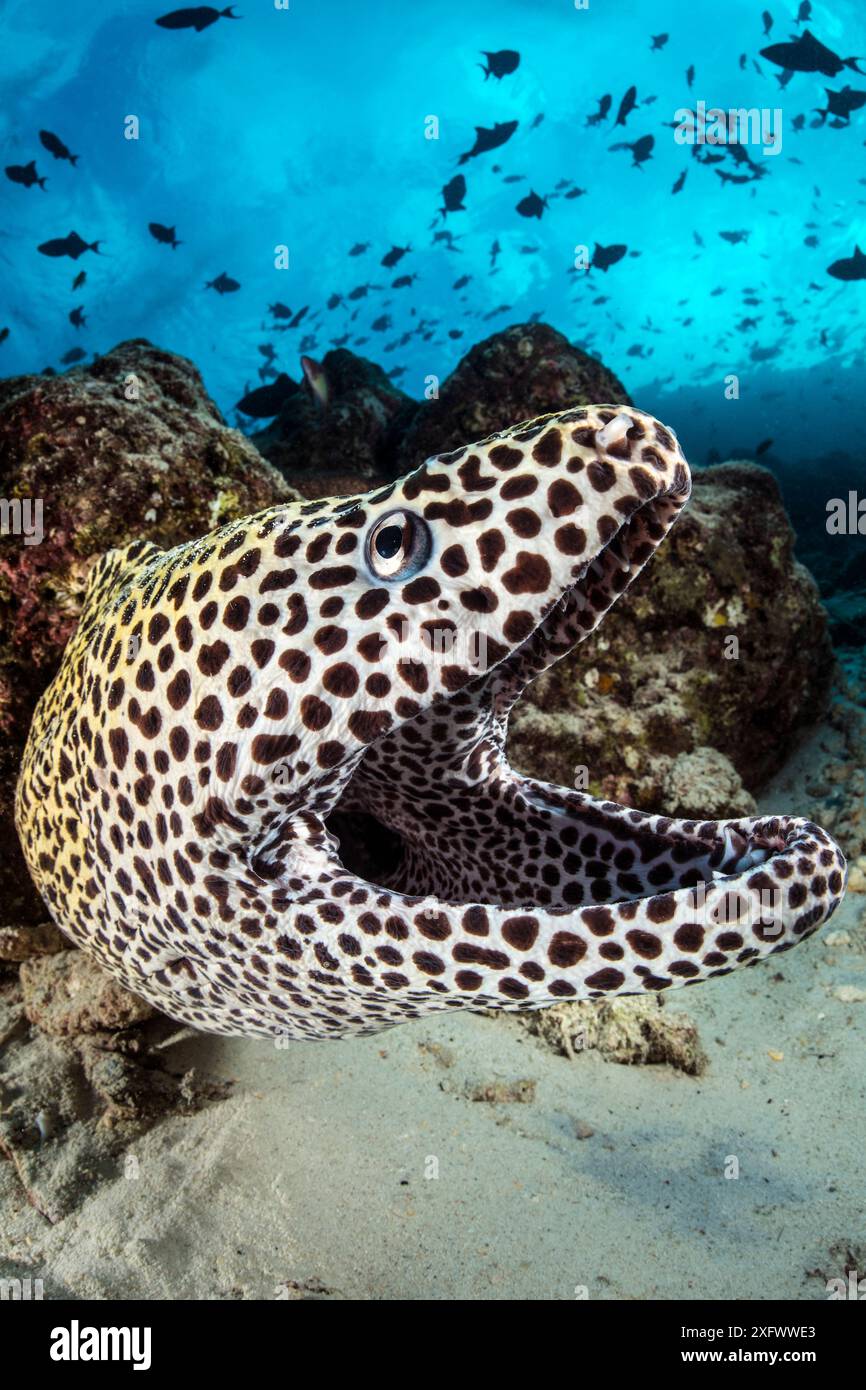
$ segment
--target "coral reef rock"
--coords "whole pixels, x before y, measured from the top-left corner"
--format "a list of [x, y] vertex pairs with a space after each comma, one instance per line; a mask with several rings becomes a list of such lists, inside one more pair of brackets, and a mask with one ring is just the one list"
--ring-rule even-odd
[[438, 397], [422, 403], [401, 440], [395, 476], [411, 470], [427, 457], [482, 438], [527, 418], [589, 404], [630, 404], [630, 399], [621, 383], [603, 364], [544, 323], [515, 325], [497, 333], [473, 347], [439, 389]]
[[327, 353], [320, 364], [321, 397], [304, 380], [301, 390], [289, 398], [272, 424], [251, 436], [252, 442], [304, 496], [316, 499], [325, 495], [345, 495], [366, 490], [397, 475], [395, 462], [396, 444], [402, 430], [418, 409], [418, 404], [398, 388], [378, 365], [341, 347]]
[[773, 474], [756, 464], [733, 462], [695, 472], [692, 501], [651, 563], [592, 636], [532, 686], [511, 717], [511, 758], [524, 771], [648, 810], [676, 814], [737, 815], [753, 811], [750, 793], [781, 766], [802, 728], [816, 721], [826, 709], [835, 662], [815, 581], [793, 557], [794, 538]]

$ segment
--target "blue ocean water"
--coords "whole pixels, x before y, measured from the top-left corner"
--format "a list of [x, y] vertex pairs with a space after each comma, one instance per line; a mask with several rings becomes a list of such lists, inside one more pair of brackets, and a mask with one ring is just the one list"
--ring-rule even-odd
[[[539, 317], [603, 358], [640, 404], [674, 425], [693, 460], [753, 451], [762, 442], [788, 463], [858, 450], [863, 392], [863, 281], [834, 279], [827, 268], [866, 243], [866, 108], [844, 121], [816, 114], [832, 91], [866, 89], [856, 71], [792, 73], [760, 52], [809, 31], [840, 60], [866, 52], [866, 11], [861, 0], [814, 1], [798, 24], [799, 1], [729, 0], [723, 7], [689, 0], [588, 0], [470, 0], [434, 6], [318, 0], [244, 0], [202, 29], [160, 27], [171, 0], [77, 0], [61, 7], [11, 0], [2, 5], [2, 166], [35, 166], [46, 188], [0, 180], [1, 325], [0, 374], [58, 369], [69, 350], [102, 351], [138, 335], [193, 358], [228, 417], [245, 391], [260, 384], [261, 343], [274, 344], [274, 368], [299, 378], [301, 351], [319, 358], [337, 341], [378, 361], [410, 395], [421, 397], [428, 376], [445, 377], [474, 342], [511, 323]], [[707, 108], [755, 108], [777, 133], [777, 151], [747, 144], [745, 162], [723, 147], [678, 143], [673, 126], [700, 102]], [[37, 246], [73, 231], [100, 248], [74, 259], [41, 255]], [[460, 162], [480, 128], [518, 122], [504, 146]], [[576, 247], [627, 246], [610, 270], [575, 268]], [[483, 53], [519, 52], [515, 71], [485, 77]], [[458, 173], [466, 177], [462, 208], [442, 215], [443, 190]], [[39, 142], [40, 129], [57, 134], [77, 161], [56, 158]], [[611, 146], [651, 136], [654, 144], [645, 162]], [[268, 314], [276, 302], [306, 313], [294, 328]], [[177, 248], [155, 241], [150, 222], [176, 229]], [[224, 272], [241, 287], [223, 295], [204, 287]], [[541, 201], [541, 217], [521, 215], [518, 204], [534, 192]], [[622, 126], [613, 123], [630, 86], [637, 102]], [[393, 267], [380, 264], [391, 247], [412, 248]], [[606, 95], [611, 107], [603, 121], [587, 123]], [[80, 305], [87, 322], [77, 330], [67, 316]], [[379, 286], [353, 302], [347, 296], [362, 285]], [[276, 268], [279, 247], [288, 248], [288, 268]]]

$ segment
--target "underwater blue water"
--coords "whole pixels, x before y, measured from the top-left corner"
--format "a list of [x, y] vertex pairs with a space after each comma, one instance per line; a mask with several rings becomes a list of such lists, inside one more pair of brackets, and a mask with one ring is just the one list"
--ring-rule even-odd
[[[159, 28], [171, 0], [78, 0], [60, 7], [10, 0], [0, 6], [2, 95], [0, 146], [3, 167], [35, 161], [46, 190], [0, 179], [0, 324], [11, 329], [0, 349], [0, 375], [56, 368], [71, 348], [97, 353], [138, 335], [193, 358], [225, 413], [259, 380], [261, 343], [274, 344], [276, 368], [298, 378], [300, 351], [319, 358], [338, 340], [381, 363], [410, 395], [422, 397], [426, 377], [444, 378], [471, 345], [495, 330], [535, 315], [597, 354], [621, 377], [636, 402], [672, 424], [696, 462], [774, 441], [768, 456], [814, 459], [837, 448], [859, 452], [863, 391], [863, 282], [833, 279], [826, 268], [866, 242], [866, 108], [841, 129], [815, 116], [829, 89], [866, 88], [866, 75], [797, 73], [782, 88], [780, 68], [758, 54], [807, 28], [840, 58], [866, 53], [866, 5], [860, 0], [815, 1], [808, 24], [795, 24], [799, 1], [767, 4], [774, 23], [765, 37], [761, 0], [728, 0], [722, 5], [681, 0], [593, 0], [582, 10], [570, 0], [461, 0], [429, 6], [390, 0], [364, 5], [338, 0], [238, 0], [239, 23], [222, 17], [201, 32]], [[701, 102], [720, 108], [752, 107], [781, 112], [781, 151], [749, 147], [750, 159], [766, 170], [743, 185], [722, 180], [717, 171], [744, 172], [731, 158], [704, 164], [673, 136], [674, 112]], [[505, 146], [457, 165], [477, 127], [515, 120], [519, 127]], [[607, 272], [574, 270], [575, 246], [626, 244], [630, 252]], [[40, 255], [37, 245], [73, 230], [101, 247], [76, 261]], [[465, 209], [437, 218], [444, 186], [460, 171], [467, 178]], [[484, 80], [481, 52], [519, 50], [517, 71]], [[308, 313], [299, 327], [277, 332], [267, 307], [277, 301]], [[641, 168], [612, 144], [653, 134], [655, 149]], [[41, 147], [38, 130], [54, 131], [79, 158], [75, 167]], [[519, 215], [515, 205], [532, 191], [549, 200], [540, 220]], [[383, 288], [328, 310], [327, 299], [368, 282]], [[623, 127], [613, 127], [619, 102], [634, 83], [638, 104]], [[155, 242], [148, 223], [176, 226], [177, 249]], [[241, 284], [223, 297], [203, 286], [223, 272]], [[413, 248], [389, 271], [380, 260], [393, 245]], [[613, 99], [605, 122], [586, 125], [605, 93]], [[725, 399], [725, 377], [738, 376], [739, 400]], [[432, 240], [442, 228], [454, 234], [456, 251]], [[278, 246], [289, 248], [289, 269], [274, 268]], [[87, 324], [77, 331], [67, 317], [80, 304]], [[418, 274], [410, 287], [390, 288], [399, 274]], [[138, 118], [139, 139], [124, 138], [130, 115]], [[438, 139], [425, 138], [430, 116], [438, 118]], [[668, 32], [665, 46], [651, 52], [651, 36]], [[735, 245], [721, 237], [723, 230], [748, 234]], [[364, 255], [348, 256], [355, 242], [371, 243]], [[79, 270], [88, 272], [81, 290], [70, 289]], [[491, 246], [501, 246], [491, 275]]]

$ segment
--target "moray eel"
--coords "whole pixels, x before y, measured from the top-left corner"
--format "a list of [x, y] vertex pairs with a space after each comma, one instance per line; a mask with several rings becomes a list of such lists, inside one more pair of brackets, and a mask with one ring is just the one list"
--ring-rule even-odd
[[811, 822], [782, 815], [715, 822], [654, 816], [517, 774], [504, 754], [508, 713], [525, 686], [593, 630], [663, 540], [690, 494], [690, 472], [673, 433], [635, 408], [597, 406], [548, 415], [429, 460], [406, 477], [362, 496], [278, 505], [166, 552], [145, 541], [106, 554], [92, 569], [78, 629], [35, 713], [17, 792], [17, 824], [32, 874], [58, 926], [118, 980], [175, 1019], [212, 1032], [314, 1038], [370, 1032], [435, 1010], [485, 1007], [524, 1010], [559, 1001], [658, 991], [720, 975], [800, 942], [830, 916], [844, 892], [846, 862], [831, 837]]

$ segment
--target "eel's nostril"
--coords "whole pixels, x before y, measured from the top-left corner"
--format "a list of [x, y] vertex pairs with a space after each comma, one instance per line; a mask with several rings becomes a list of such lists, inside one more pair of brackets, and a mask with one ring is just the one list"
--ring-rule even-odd
[[596, 444], [603, 449], [607, 449], [622, 442], [631, 427], [633, 422], [630, 416], [623, 412], [620, 412], [596, 433]]

